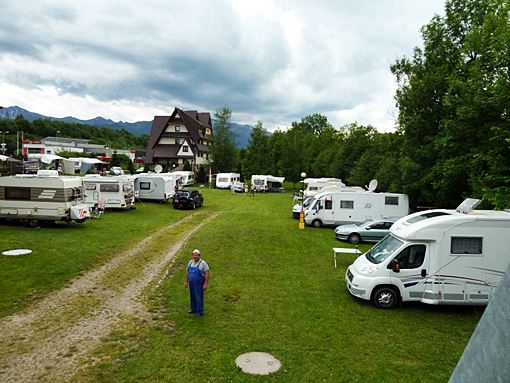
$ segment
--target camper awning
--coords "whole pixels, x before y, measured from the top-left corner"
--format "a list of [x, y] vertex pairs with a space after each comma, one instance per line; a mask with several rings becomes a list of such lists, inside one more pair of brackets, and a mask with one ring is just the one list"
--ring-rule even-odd
[[2, 155], [0, 155], [0, 161], [7, 162], [19, 162], [21, 161], [14, 158], [8, 156]]
[[55, 160], [63, 160], [67, 158], [62, 157], [57, 155], [45, 154], [46, 155], [41, 155], [40, 160], [42, 162], [48, 164]]
[[77, 162], [80, 162], [90, 164], [105, 164], [107, 163], [96, 158], [69, 158], [69, 160]]
[[268, 182], [274, 182], [283, 183], [285, 179], [285, 177], [276, 177], [268, 175], [266, 178]]

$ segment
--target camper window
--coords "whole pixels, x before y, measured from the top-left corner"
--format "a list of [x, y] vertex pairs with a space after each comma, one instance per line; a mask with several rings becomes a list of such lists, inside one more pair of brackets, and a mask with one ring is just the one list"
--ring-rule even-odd
[[398, 196], [386, 196], [385, 199], [385, 205], [398, 205]]
[[21, 188], [9, 187], [5, 187], [5, 199], [16, 200], [30, 200], [30, 188]]
[[333, 207], [333, 201], [330, 199], [326, 199], [325, 202], [325, 209], [331, 210]]
[[483, 238], [479, 237], [451, 237], [451, 254], [458, 255], [469, 255], [478, 254], [476, 255], [482, 254], [483, 242]]
[[96, 190], [97, 185], [95, 184], [85, 184], [85, 189], [88, 190]]
[[140, 185], [139, 183], [140, 190], [150, 190], [150, 182], [140, 182]]
[[[414, 269], [420, 267], [423, 263], [425, 256], [426, 246], [422, 244], [413, 245], [409, 246], [400, 252], [395, 259], [400, 265], [400, 269]], [[391, 263], [387, 266], [391, 269]]]
[[354, 209], [354, 201], [342, 200], [340, 202], [340, 208], [349, 209]]
[[119, 192], [120, 189], [118, 184], [100, 184], [100, 191], [103, 192]]

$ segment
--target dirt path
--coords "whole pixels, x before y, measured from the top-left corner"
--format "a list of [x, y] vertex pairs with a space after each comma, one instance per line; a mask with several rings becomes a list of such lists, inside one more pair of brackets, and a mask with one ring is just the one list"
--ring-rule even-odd
[[158, 237], [178, 226], [193, 219], [198, 214], [193, 214], [180, 221], [168, 226], [149, 236], [132, 248], [101, 266], [72, 281], [64, 288], [51, 294], [35, 305], [19, 313], [0, 320], [0, 382], [62, 382], [69, 381], [80, 366], [80, 360], [87, 356], [99, 343], [101, 339], [123, 323], [133, 318], [141, 319], [150, 317], [144, 303], [143, 291], [148, 287], [156, 288], [165, 276], [174, 257], [192, 235], [214, 219], [216, 215], [209, 216], [184, 234], [168, 249], [164, 250], [139, 270], [122, 289], [111, 290], [104, 282], [104, 277], [123, 264], [130, 262]]

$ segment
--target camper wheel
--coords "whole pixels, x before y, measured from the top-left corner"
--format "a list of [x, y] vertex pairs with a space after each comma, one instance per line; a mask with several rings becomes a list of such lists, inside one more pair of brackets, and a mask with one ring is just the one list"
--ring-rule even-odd
[[28, 225], [33, 228], [35, 228], [39, 226], [39, 221], [36, 219], [29, 219], [28, 221]]
[[361, 242], [361, 238], [359, 234], [357, 233], [351, 233], [348, 237], [348, 241], [353, 244], [357, 244]]
[[312, 226], [316, 228], [320, 228], [322, 226], [322, 222], [319, 220], [317, 219], [312, 222]]
[[396, 307], [399, 302], [399, 296], [393, 287], [384, 286], [376, 289], [372, 296], [371, 300], [375, 307], [383, 309], [392, 309]]

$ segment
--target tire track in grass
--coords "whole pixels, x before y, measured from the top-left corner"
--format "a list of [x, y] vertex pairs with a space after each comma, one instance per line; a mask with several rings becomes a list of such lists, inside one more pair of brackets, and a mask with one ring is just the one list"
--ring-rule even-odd
[[[192, 235], [216, 218], [217, 214], [210, 215], [186, 232], [167, 250], [146, 264], [137, 276], [133, 278], [119, 292], [102, 288], [103, 277], [149, 246], [155, 239], [183, 223], [192, 223], [194, 219], [200, 218], [204, 214], [194, 213], [179, 221], [166, 227], [151, 235], [127, 251], [103, 265], [77, 278], [64, 288], [51, 294], [33, 307], [0, 320], [0, 382], [15, 382], [48, 381], [55, 382], [68, 381], [80, 366], [80, 360], [87, 356], [112, 329], [134, 318], [150, 318], [143, 300], [143, 291], [154, 282], [156, 288], [167, 274], [161, 277], [162, 273]], [[88, 305], [84, 308], [84, 296], [88, 298]]]

